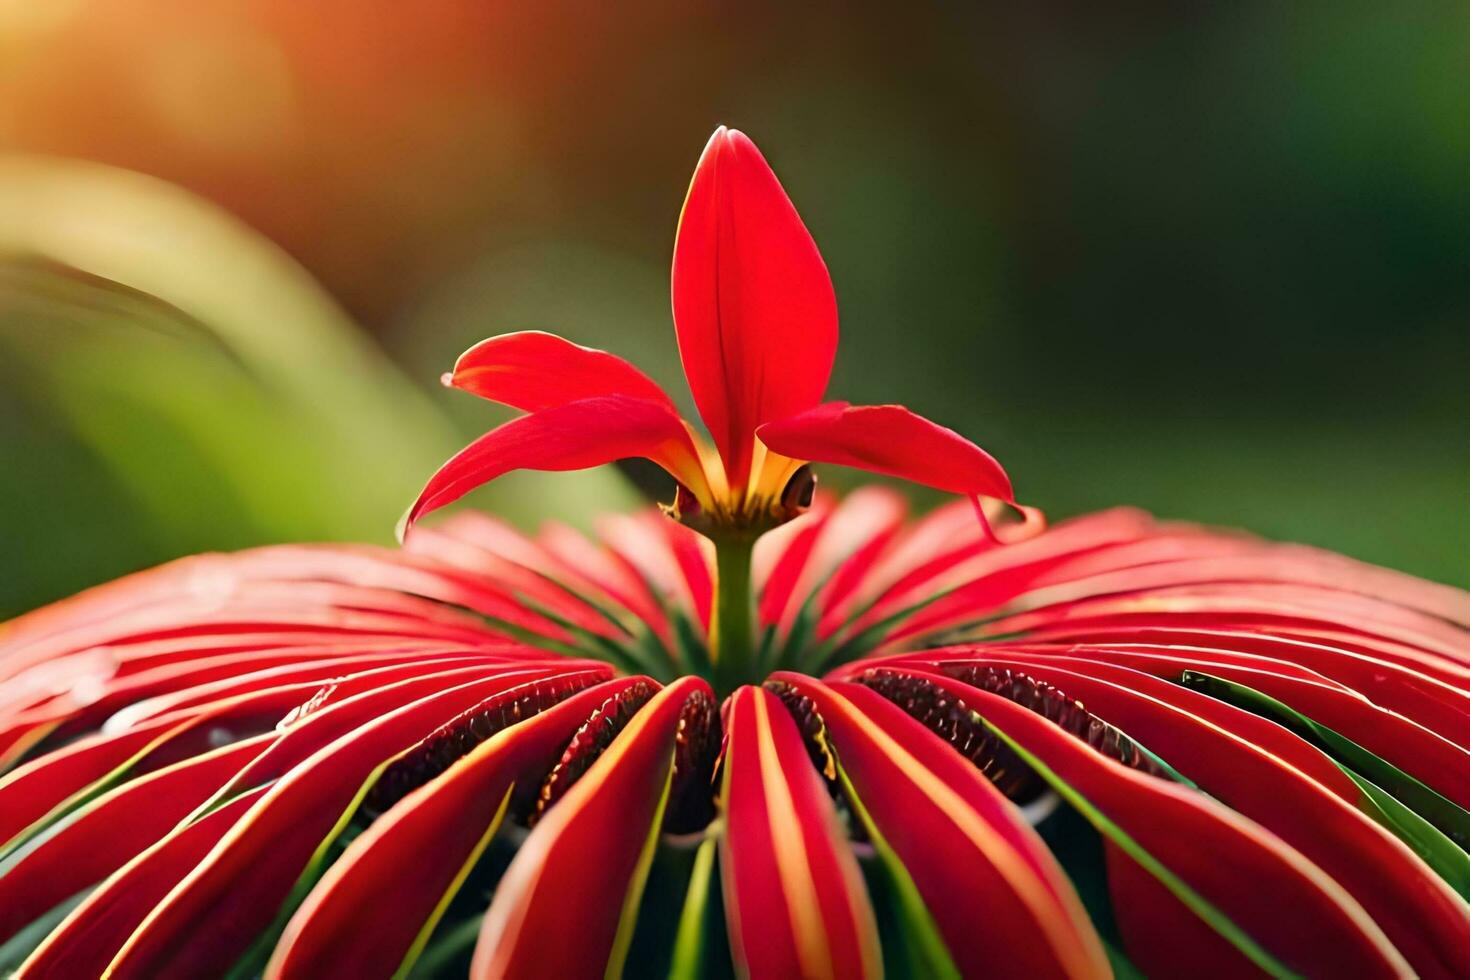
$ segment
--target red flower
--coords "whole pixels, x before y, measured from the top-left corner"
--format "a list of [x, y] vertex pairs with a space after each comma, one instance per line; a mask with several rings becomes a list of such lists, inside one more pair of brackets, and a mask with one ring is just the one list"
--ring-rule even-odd
[[1103, 975], [1124, 956], [1148, 973], [1290, 971], [1313, 975], [1464, 975], [1470, 967], [1466, 904], [1470, 596], [1324, 553], [1108, 511], [1007, 546], [986, 541], [963, 503], [908, 524], [896, 495], [869, 489], [763, 538], [755, 557], [762, 662], [792, 666], [717, 703], [696, 621], [709, 614], [712, 569], [694, 534], [653, 513], [609, 519], [602, 546], [555, 525], [533, 540], [474, 512], [415, 534], [408, 549], [282, 547], [180, 560], [13, 621], [3, 634], [0, 805], [0, 936], [38, 945], [21, 975], [47, 977], [217, 975], [238, 964], [277, 976], [387, 976], [401, 965], [473, 963], [475, 976], [589, 975], [632, 962], [631, 972], [714, 972], [731, 958], [755, 977], [893, 972]]
[[653, 512], [605, 518], [596, 542], [556, 525], [531, 538], [472, 511], [417, 530], [402, 549], [292, 546], [186, 559], [91, 591], [0, 626], [0, 966], [27, 978], [521, 976], [1066, 976], [1151, 975], [1470, 976], [1470, 595], [1328, 554], [1111, 510], [1033, 534], [995, 533], [961, 500], [910, 523], [894, 492], [866, 487], [840, 503], [788, 489], [803, 459], [850, 463], [1009, 502], [1005, 475], [980, 449], [897, 408], [818, 407], [835, 341], [830, 288], [810, 240], [749, 142], [720, 132], [697, 171], [676, 249], [675, 310], [692, 387], [720, 454], [707, 454], [654, 385], [620, 360], [537, 333], [490, 340], [462, 358], [453, 382], [529, 412], [485, 437], [435, 475], [412, 518], [513, 467], [570, 468], [647, 454], [681, 479], [678, 514], [709, 537]]
[[463, 354], [443, 383], [529, 413], [488, 433], [450, 460], [434, 475], [404, 519], [401, 532], [423, 516], [513, 469], [575, 470], [630, 457], [648, 458], [669, 472], [682, 488], [671, 513], [718, 536], [766, 529], [793, 517], [809, 502], [810, 479], [801, 473], [805, 461], [833, 463], [890, 475], [958, 494], [1015, 502], [1009, 478], [993, 457], [954, 432], [895, 405], [855, 407], [843, 402], [822, 403], [837, 347], [837, 309], [830, 278], [816, 245], [760, 152], [742, 132], [719, 128], [699, 160], [680, 218], [672, 268], [672, 301], [679, 349], [694, 400], [718, 450], [713, 453], [654, 381], [620, 358], [540, 332], [511, 333], [487, 339]]

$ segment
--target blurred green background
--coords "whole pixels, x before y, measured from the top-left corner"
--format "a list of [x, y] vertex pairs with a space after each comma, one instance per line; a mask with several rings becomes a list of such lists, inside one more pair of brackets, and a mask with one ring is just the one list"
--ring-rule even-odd
[[[668, 318], [667, 267], [678, 209], [694, 160], [717, 122], [741, 127], [762, 145], [824, 251], [837, 287], [844, 335], [831, 392], [854, 401], [901, 401], [972, 436], [1006, 463], [1023, 498], [1060, 516], [1118, 503], [1314, 543], [1441, 580], [1470, 586], [1470, 12], [1465, 3], [763, 5], [247, 0], [0, 0], [0, 617], [140, 566], [192, 551], [298, 538], [390, 540], [393, 521], [440, 459], [506, 414], [433, 384], [459, 351], [489, 333], [539, 327], [626, 354], [687, 401]], [[524, 523], [630, 505], [629, 486], [614, 472], [512, 477], [471, 499]]]

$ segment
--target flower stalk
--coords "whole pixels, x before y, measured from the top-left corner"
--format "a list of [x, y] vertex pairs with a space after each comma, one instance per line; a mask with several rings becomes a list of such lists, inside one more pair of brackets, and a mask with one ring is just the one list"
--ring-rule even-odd
[[750, 533], [722, 533], [714, 537], [716, 549], [716, 592], [710, 628], [711, 651], [717, 690], [731, 691], [741, 683], [756, 679], [756, 649], [753, 639], [752, 553], [756, 537]]

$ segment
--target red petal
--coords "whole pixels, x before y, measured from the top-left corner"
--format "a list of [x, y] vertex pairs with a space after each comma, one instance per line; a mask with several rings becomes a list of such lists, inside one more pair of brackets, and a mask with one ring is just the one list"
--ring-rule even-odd
[[239, 742], [132, 781], [92, 802], [77, 816], [43, 839], [0, 875], [0, 943], [59, 903], [102, 880], [169, 833], [245, 763], [262, 750], [274, 736], [267, 734]]
[[503, 682], [521, 683], [545, 677], [557, 671], [557, 667], [528, 664], [523, 668], [514, 669], [488, 664], [421, 671], [421, 675], [400, 679], [396, 672], [380, 687], [332, 700], [287, 727], [269, 748], [243, 768], [228, 784], [227, 791], [231, 793], [267, 784], [279, 778], [335, 741], [406, 705], [468, 682], [497, 678]]
[[629, 678], [594, 686], [482, 743], [444, 775], [409, 795], [371, 825], [330, 869], [292, 917], [266, 971], [267, 977], [366, 977], [400, 970], [403, 960], [440, 901], [455, 885], [457, 876], [478, 853], [498, 825], [503, 801], [519, 779], [535, 780], [551, 769], [566, 743], [602, 702], [641, 679]]
[[[927, 676], [1029, 752], [1154, 857], [1278, 959], [1308, 975], [1386, 976], [1403, 971], [1406, 965], [1373, 922], [1343, 889], [1273, 834], [1194, 789], [1125, 767], [1107, 758], [1039, 714], [1005, 698], [933, 673]], [[1208, 928], [1152, 876], [1126, 874], [1135, 862], [1109, 847], [1109, 877], [1114, 909], [1130, 956], [1147, 975], [1241, 975], [1247, 968], [1242, 953]]]
[[0, 778], [0, 844], [12, 841], [17, 835], [35, 830], [35, 821], [52, 818], [78, 801], [77, 794], [102, 780], [140, 775], [206, 749], [214, 727], [237, 735], [261, 733], [314, 692], [313, 684], [267, 689], [152, 718], [118, 734], [95, 734], [30, 762]]
[[836, 300], [824, 261], [788, 197], [754, 144], [740, 132], [720, 127], [710, 140], [696, 168], [680, 219], [673, 259], [672, 300], [680, 353], [694, 399], [724, 461], [731, 488], [738, 494], [747, 484], [753, 448], [752, 435], [761, 424], [802, 412], [820, 402], [831, 371], [838, 337]]
[[[758, 620], [763, 627], [773, 627], [780, 623], [823, 528], [829, 517], [829, 510], [815, 510], [761, 538], [757, 545], [756, 557], [766, 559], [768, 554], [774, 553], [776, 557], [767, 559], [767, 567], [755, 573], [755, 581], [759, 591]], [[778, 548], [762, 548], [769, 542], [775, 542]]]
[[117, 735], [95, 735], [30, 761], [0, 778], [0, 844], [4, 844], [80, 790], [147, 751], [188, 724], [165, 718]]
[[484, 919], [471, 970], [471, 978], [617, 976], [621, 970], [619, 939], [646, 873], [645, 854], [658, 830], [671, 776], [679, 719], [689, 698], [712, 695], [702, 679], [687, 676], [665, 688], [637, 712], [607, 750], [532, 830], [504, 875]]
[[881, 957], [873, 913], [856, 860], [837, 819], [830, 796], [809, 760], [800, 731], [780, 701], [768, 691], [745, 686], [733, 694], [728, 709], [729, 726], [722, 805], [727, 818], [721, 857], [732, 949], [741, 976], [863, 977], [881, 975]]
[[552, 334], [539, 331], [526, 331], [491, 337], [469, 348], [456, 362], [453, 372], [444, 376], [444, 384], [526, 412], [534, 412], [593, 397], [619, 395], [655, 402], [676, 414], [672, 401], [654, 381], [623, 359], [600, 350], [584, 347]]
[[34, 980], [72, 980], [79, 977], [102, 977], [116, 953], [159, 902], [198, 864], [259, 798], [263, 789], [242, 795], [191, 824], [173, 832], [135, 858], [90, 895], [37, 948], [23, 966], [23, 975]]
[[[1345, 800], [1263, 748], [1225, 731], [1191, 713], [1189, 707], [1212, 702], [1210, 698], [1125, 669], [1071, 660], [1011, 660], [999, 654], [975, 662], [1010, 667], [1052, 684], [1159, 755], [1207, 793], [1281, 837], [1336, 880], [1357, 899], [1410, 962], [1425, 976], [1448, 969], [1453, 974], [1470, 969], [1470, 924], [1464, 913], [1464, 902], [1393, 834]], [[1300, 740], [1269, 723], [1263, 729], [1280, 731], [1287, 743]], [[1087, 673], [1112, 677], [1111, 683]]]
[[[1470, 748], [1470, 692], [1398, 663], [1322, 643], [1235, 631], [1217, 631], [1146, 627], [1133, 629], [1093, 630], [1085, 636], [1069, 636], [1065, 649], [1085, 641], [1088, 655], [1119, 662], [1159, 676], [1176, 677], [1190, 658], [1220, 659], [1245, 668], [1292, 663], [1368, 696], [1374, 703], [1404, 715], [1465, 748]], [[1026, 649], [1046, 653], [1060, 648], [1029, 644]]]
[[[191, 874], [158, 905], [144, 927], [132, 935], [112, 964], [115, 978], [207, 975], [222, 962], [233, 962], [268, 925], [310, 859], [374, 769], [468, 709], [521, 683], [523, 674], [467, 682], [413, 702], [355, 729], [293, 768], [271, 786]], [[548, 685], [564, 678], [547, 678]]]
[[983, 450], [955, 432], [896, 405], [852, 406], [843, 402], [832, 402], [762, 426], [756, 434], [771, 451], [797, 459], [836, 464], [893, 476], [952, 493], [987, 496], [1013, 503], [1014, 497], [1010, 481], [1000, 464]]
[[1107, 976], [1109, 971], [1100, 942], [1064, 872], [1014, 806], [970, 762], [878, 693], [851, 683], [825, 684], [796, 674], [778, 673], [771, 679], [789, 684], [813, 701], [857, 797], [911, 876], [942, 936], [956, 967], [966, 976]]
[[704, 491], [703, 472], [686, 425], [671, 409], [655, 402], [623, 396], [603, 396], [566, 404], [512, 420], [486, 434], [452, 457], [431, 478], [401, 524], [402, 533], [425, 514], [449, 504], [471, 490], [514, 470], [566, 471], [590, 468], [624, 458], [645, 457], [659, 464], [696, 493]]

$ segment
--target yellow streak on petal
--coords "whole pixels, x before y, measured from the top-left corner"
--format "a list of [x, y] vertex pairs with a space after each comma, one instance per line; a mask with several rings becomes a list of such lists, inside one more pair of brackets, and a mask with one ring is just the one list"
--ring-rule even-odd
[[757, 743], [767, 812], [776, 859], [803, 976], [809, 978], [831, 978], [834, 974], [825, 926], [811, 874], [803, 835], [799, 824], [793, 826], [794, 802], [777, 756], [770, 726], [766, 695], [762, 691], [753, 697], [758, 735]]
[[[473, 977], [503, 976], [520, 940], [520, 933], [551, 852], [563, 832], [592, 801], [609, 776], [621, 767], [623, 758], [637, 743], [639, 734], [658, 714], [658, 703], [664, 698], [687, 695], [687, 688], [677, 682], [658, 691], [651, 700], [635, 713], [605, 752], [571, 788], [557, 805], [551, 808], [528, 836], [503, 876], [485, 916], [471, 973]], [[672, 737], [667, 760], [672, 767], [674, 757]], [[504, 900], [505, 896], [517, 896], [519, 901]]]
[[[847, 703], [849, 716], [911, 782], [949, 818], [995, 868], [1029, 911], [1070, 977], [1108, 976], [1110, 972], [1104, 952], [1088, 941], [1090, 930], [1071, 928], [1085, 914], [1078, 899], [1065, 888], [1054, 894], [1046, 888], [1038, 875], [1003, 838], [998, 835], [962, 797], [840, 693], [828, 687], [830, 695]], [[1052, 913], [1057, 905], [1062, 906], [1067, 915], [1059, 917]]]

